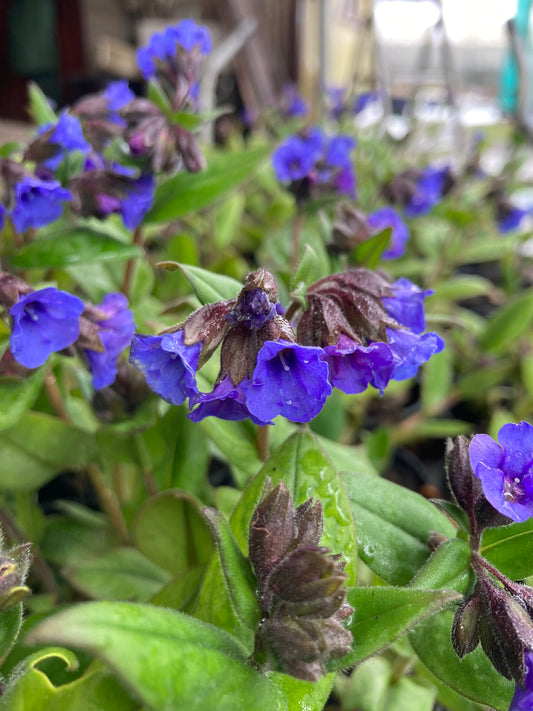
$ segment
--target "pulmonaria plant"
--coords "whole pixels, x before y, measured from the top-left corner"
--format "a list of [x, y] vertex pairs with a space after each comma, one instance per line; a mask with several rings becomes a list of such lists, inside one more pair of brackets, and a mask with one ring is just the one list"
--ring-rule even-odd
[[382, 190], [384, 197], [394, 204], [398, 204], [402, 207], [406, 217], [414, 218], [422, 216], [430, 212], [436, 204], [453, 189], [456, 181], [449, 166], [439, 168], [428, 166], [422, 170], [409, 169], [397, 175], [384, 186]]
[[260, 605], [263, 617], [256, 635], [255, 660], [272, 668], [279, 666], [287, 673], [302, 679], [314, 681], [326, 673], [327, 660], [345, 656], [351, 649], [352, 635], [342, 624], [354, 611], [346, 601], [344, 564], [340, 555], [332, 555], [328, 549], [319, 545], [323, 529], [323, 518], [321, 502], [310, 499], [295, 509], [288, 488], [281, 482], [266, 494], [254, 512], [250, 525], [249, 538], [249, 556], [258, 580]]
[[356, 191], [356, 179], [351, 154], [356, 145], [354, 139], [346, 135], [328, 136], [318, 127], [311, 127], [300, 134], [287, 138], [272, 154], [272, 163], [276, 176], [280, 182], [289, 184], [289, 189], [295, 197], [299, 205], [324, 193], [347, 195], [355, 199]]

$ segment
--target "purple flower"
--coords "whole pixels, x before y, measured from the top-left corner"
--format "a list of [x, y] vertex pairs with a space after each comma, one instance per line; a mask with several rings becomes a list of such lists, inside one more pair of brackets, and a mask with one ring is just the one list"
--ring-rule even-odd
[[446, 182], [449, 175], [449, 167], [439, 168], [429, 166], [422, 171], [418, 178], [414, 193], [410, 198], [409, 202], [405, 205], [405, 215], [412, 218], [426, 214], [441, 200]]
[[322, 359], [323, 350], [317, 347], [303, 346], [284, 340], [265, 342], [258, 354], [256, 364], [251, 381], [242, 384], [248, 409], [252, 415], [264, 421], [270, 421], [279, 414], [292, 421], [299, 422], [309, 422], [319, 413], [332, 390], [328, 377], [328, 366]]
[[[67, 154], [73, 151], [80, 151], [84, 153], [90, 152], [91, 147], [85, 138], [79, 119], [75, 116], [63, 112], [60, 116], [54, 128], [49, 137], [49, 143], [56, 151], [54, 155], [43, 162], [42, 164], [54, 172], [67, 155]], [[41, 128], [39, 132], [41, 134], [52, 128], [49, 124]]]
[[326, 94], [328, 102], [328, 108], [331, 115], [335, 120], [339, 120], [341, 117], [344, 110], [345, 89], [342, 87], [330, 87], [326, 89]]
[[80, 317], [85, 308], [83, 301], [77, 297], [53, 287], [48, 287], [23, 296], [9, 309], [13, 320], [10, 346], [13, 357], [27, 368], [36, 368], [43, 364], [52, 352], [61, 351], [76, 341], [80, 332]]
[[386, 328], [387, 340], [394, 358], [394, 370], [391, 379], [401, 381], [415, 376], [420, 366], [429, 360], [433, 354], [441, 352], [444, 348], [445, 344], [441, 337], [433, 331], [421, 335], [407, 330]]
[[143, 336], [135, 333], [132, 340], [129, 361], [143, 373], [150, 388], [164, 399], [173, 404], [180, 405], [189, 397], [194, 396], [198, 391], [196, 381], [196, 375], [202, 343], [200, 342], [190, 345], [185, 345], [183, 331], [179, 330], [174, 333], [157, 336]]
[[24, 232], [31, 227], [36, 228], [43, 227], [59, 218], [63, 211], [64, 203], [72, 198], [71, 192], [62, 187], [58, 180], [46, 181], [30, 176], [25, 176], [14, 188], [15, 205], [11, 213], [12, 220], [18, 232]]
[[525, 667], [526, 667], [525, 678], [525, 688], [523, 689], [517, 685], [514, 694], [509, 711], [531, 711], [533, 708], [533, 651], [526, 651], [524, 655]]
[[314, 167], [317, 156], [309, 148], [309, 143], [303, 138], [299, 136], [292, 136], [285, 140], [274, 152], [272, 156], [272, 164], [277, 177], [280, 182], [289, 182], [304, 179], [310, 174]]
[[379, 92], [365, 92], [358, 95], [355, 100], [353, 105], [353, 109], [356, 115], [361, 112], [369, 105], [379, 100]]
[[92, 375], [93, 386], [97, 390], [112, 384], [116, 378], [117, 370], [117, 361], [121, 352], [130, 344], [135, 328], [132, 311], [128, 309], [128, 300], [122, 293], [113, 293], [105, 296], [103, 303], [96, 308], [106, 317], [97, 320], [98, 334], [104, 347], [104, 352], [99, 352], [87, 349], [85, 350]]
[[163, 32], [152, 35], [147, 46], [140, 48], [137, 52], [137, 63], [144, 78], [148, 79], [157, 73], [156, 60], [163, 61], [172, 61], [176, 56], [179, 47], [190, 54], [196, 47], [201, 55], [206, 56], [212, 51], [212, 44], [209, 32], [206, 27], [198, 25], [189, 18], [180, 22], [177, 26], [169, 27]]
[[368, 215], [366, 222], [372, 234], [376, 234], [390, 227], [392, 231], [389, 244], [381, 257], [386, 260], [395, 259], [402, 256], [405, 252], [406, 244], [410, 236], [408, 227], [393, 208], [389, 207], [384, 207]]
[[504, 209], [500, 208], [497, 212], [497, 224], [498, 230], [501, 234], [505, 234], [518, 228], [523, 219], [526, 215], [531, 214], [532, 210], [522, 209], [509, 203], [506, 203]]
[[247, 406], [245, 388], [250, 382], [245, 380], [234, 386], [228, 374], [215, 387], [212, 392], [199, 394], [192, 401], [191, 405], [199, 405], [188, 414], [188, 418], [197, 423], [206, 417], [212, 416], [231, 421], [250, 419], [256, 424], [260, 425], [273, 424], [267, 419], [262, 419], [250, 412]]
[[387, 312], [403, 326], [418, 334], [422, 333], [426, 327], [423, 303], [426, 297], [434, 294], [433, 290], [423, 290], [404, 277], [393, 283], [394, 297], [383, 297], [382, 302]]
[[147, 173], [143, 173], [137, 178], [132, 180], [126, 190], [126, 195], [122, 202], [120, 210], [122, 214], [124, 225], [130, 229], [134, 229], [140, 225], [145, 215], [151, 207], [153, 202], [155, 190], [155, 180], [153, 176]]
[[4, 206], [0, 203], [0, 232], [3, 228], [5, 219], [5, 214], [6, 216], [7, 212]]
[[518, 424], [506, 424], [499, 430], [498, 437], [499, 444], [488, 435], [482, 434], [474, 436], [469, 447], [470, 463], [475, 476], [479, 478], [486, 498], [496, 510], [515, 521], [524, 521], [533, 515], [533, 427], [528, 423], [523, 421]]
[[108, 84], [103, 94], [104, 97], [107, 103], [107, 106], [110, 111], [118, 111], [131, 102], [135, 98], [135, 94], [130, 89], [126, 80], [118, 80]]
[[306, 116], [308, 112], [308, 107], [306, 102], [298, 93], [294, 84], [290, 83], [284, 86], [282, 92], [281, 108], [283, 115], [289, 118]]
[[327, 166], [344, 167], [351, 165], [350, 153], [355, 148], [356, 144], [355, 140], [351, 137], [346, 135], [331, 136], [325, 157], [325, 159]]
[[394, 371], [391, 379], [399, 381], [412, 377], [417, 373], [419, 366], [427, 361], [434, 354], [442, 351], [445, 345], [443, 340], [434, 332], [423, 333], [426, 326], [423, 302], [426, 297], [432, 294], [433, 290], [422, 290], [407, 279], [402, 278], [393, 283], [394, 297], [384, 297], [381, 301], [389, 314], [406, 329], [400, 329], [386, 328], [387, 340], [394, 356]]
[[393, 357], [390, 347], [385, 343], [378, 342], [365, 346], [357, 344], [342, 332], [336, 345], [326, 346], [324, 350], [323, 360], [328, 363], [329, 379], [330, 384], [348, 394], [354, 394], [362, 392], [371, 384], [379, 390], [381, 395], [390, 380], [394, 370]]

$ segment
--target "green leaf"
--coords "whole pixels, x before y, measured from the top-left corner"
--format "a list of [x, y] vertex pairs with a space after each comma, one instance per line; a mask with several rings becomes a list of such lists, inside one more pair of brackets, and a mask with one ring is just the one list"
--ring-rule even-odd
[[148, 99], [154, 103], [162, 112], [165, 116], [169, 117], [171, 113], [172, 108], [168, 97], [157, 80], [151, 78], [148, 82], [147, 93]]
[[242, 283], [226, 275], [218, 274], [202, 268], [186, 264], [182, 264], [175, 262], [163, 262], [159, 265], [171, 270], [180, 269], [190, 283], [202, 305], [235, 298], [242, 289]]
[[434, 299], [440, 298], [454, 300], [458, 301], [492, 294], [495, 290], [494, 284], [489, 280], [482, 276], [470, 274], [460, 274], [448, 278], [435, 286], [434, 292]]
[[214, 231], [214, 241], [215, 249], [222, 249], [231, 243], [239, 228], [239, 224], [241, 220], [245, 208], [246, 200], [245, 195], [241, 192], [236, 192], [231, 194], [223, 201], [218, 205], [215, 211], [213, 223]]
[[288, 704], [288, 711], [321, 711], [324, 709], [332, 688], [335, 677], [335, 673], [327, 674], [321, 677], [315, 682], [305, 681], [280, 672], [269, 672], [267, 675], [269, 679], [279, 687], [287, 698]]
[[348, 590], [347, 601], [355, 610], [351, 621], [347, 626], [353, 634], [352, 652], [337, 663], [337, 667], [351, 665], [363, 660], [390, 644], [426, 617], [454, 601], [461, 599], [460, 595], [452, 591], [430, 590], [417, 590], [412, 588], [392, 587], [361, 587]]
[[479, 646], [472, 652], [460, 660], [453, 649], [451, 642], [451, 630], [454, 614], [453, 610], [442, 610], [423, 621], [409, 633], [409, 640], [415, 652], [432, 673], [458, 693], [472, 700], [500, 711], [508, 711], [515, 684], [503, 677], [497, 672]]
[[354, 668], [349, 676], [339, 674], [335, 682], [336, 695], [340, 697], [343, 711], [349, 709], [357, 709], [363, 711], [383, 711], [392, 675], [391, 662], [381, 656], [376, 656], [363, 661]]
[[115, 239], [104, 233], [85, 227], [74, 227], [41, 237], [20, 250], [10, 262], [15, 266], [21, 268], [56, 268], [97, 261], [124, 260], [143, 255], [139, 247]]
[[39, 87], [37, 83], [30, 81], [28, 84], [28, 97], [30, 104], [30, 113], [35, 123], [39, 126], [49, 123], [56, 123], [58, 119], [57, 116], [51, 107], [49, 100]]
[[357, 549], [354, 525], [350, 509], [350, 504], [341, 480], [331, 461], [324, 452], [315, 436], [305, 428], [300, 428], [283, 443], [264, 464], [259, 473], [249, 484], [245, 490], [231, 517], [231, 525], [241, 549], [247, 554], [250, 519], [262, 496], [267, 481], [270, 477], [273, 487], [282, 480], [289, 488], [295, 507], [312, 497], [321, 500], [324, 516], [324, 532], [320, 543], [330, 548], [333, 553], [341, 553], [346, 561], [345, 571], [349, 579], [349, 586], [356, 583]]
[[211, 508], [204, 508], [204, 514], [210, 526], [216, 541], [217, 555], [213, 557], [202, 585], [194, 611], [194, 616], [225, 629], [239, 638], [241, 642], [247, 646], [251, 655], [253, 650], [255, 633], [260, 622], [260, 609], [255, 592], [257, 583], [250, 564], [241, 551], [226, 520], [219, 512]]
[[180, 708], [189, 711], [204, 711], [208, 707], [220, 711], [256, 711], [259, 698], [262, 711], [286, 711], [286, 701], [277, 687], [265, 677], [246, 664], [246, 653], [235, 639], [222, 630], [179, 612], [151, 606], [129, 603], [93, 602], [77, 605], [47, 619], [35, 628], [29, 637], [30, 642], [39, 643], [52, 641], [91, 652], [111, 666], [120, 680], [145, 704], [159, 711], [175, 711]]
[[489, 321], [480, 341], [481, 348], [490, 352], [501, 353], [515, 340], [526, 331], [533, 320], [533, 290], [526, 290], [510, 300], [496, 311]]
[[211, 557], [213, 550], [213, 541], [211, 533], [194, 500], [182, 492], [176, 491], [166, 491], [152, 497], [139, 509], [134, 523], [132, 535], [139, 550], [154, 563], [176, 576], [180, 575], [195, 567], [204, 568]]
[[533, 575], [533, 518], [523, 522], [510, 524], [506, 526], [485, 529], [481, 543], [480, 553], [484, 557], [506, 576], [514, 580], [522, 579]]
[[422, 370], [422, 387], [421, 396], [422, 410], [424, 414], [430, 414], [438, 409], [441, 404], [446, 401], [452, 389], [453, 379], [453, 352], [451, 348], [446, 348], [439, 353], [433, 355]]
[[446, 541], [437, 547], [412, 581], [411, 586], [415, 588], [452, 590], [465, 595], [473, 583], [474, 577], [470, 567], [470, 548], [465, 541], [455, 538]]
[[[73, 711], [133, 711], [137, 706], [119, 684], [110, 671], [96, 664], [81, 677], [58, 687], [53, 684], [43, 670], [38, 667], [39, 663], [54, 657], [51, 651], [43, 650], [23, 661], [16, 674], [9, 683], [0, 701], [0, 711]], [[63, 657], [57, 654], [62, 660], [67, 660]]]
[[44, 368], [40, 368], [26, 378], [22, 379], [6, 377], [0, 377], [0, 431], [12, 426], [18, 421], [33, 404], [39, 392], [43, 382], [46, 370]]
[[77, 565], [63, 570], [62, 572], [72, 586], [88, 597], [95, 599], [147, 601], [170, 580], [171, 575], [152, 562], [136, 549], [124, 547], [108, 552], [101, 556], [79, 561]]
[[391, 686], [383, 711], [433, 711], [436, 697], [436, 692], [434, 689], [424, 686], [412, 679], [404, 677]]
[[307, 286], [313, 283], [319, 277], [320, 263], [319, 258], [316, 252], [311, 245], [305, 244], [303, 253], [294, 273], [291, 278], [291, 290], [295, 289], [302, 283]]
[[4, 143], [0, 147], [0, 158], [8, 158], [14, 153], [22, 149], [22, 144], [16, 141], [9, 141]]
[[145, 218], [145, 224], [170, 221], [207, 207], [213, 203], [228, 191], [233, 189], [251, 177], [271, 152], [270, 146], [259, 146], [240, 152], [224, 153], [212, 156], [206, 169], [198, 173], [192, 174], [185, 171], [177, 174], [160, 185], [156, 190], [153, 206]]
[[22, 622], [22, 602], [0, 612], [0, 664], [4, 661], [8, 653], [15, 643], [18, 637]]
[[65, 469], [77, 468], [97, 459], [98, 451], [94, 438], [71, 425], [55, 417], [43, 413], [29, 412], [13, 427], [0, 433], [0, 446], [2, 453], [2, 468], [0, 472], [0, 489], [16, 491], [30, 491], [38, 488]]
[[352, 254], [355, 262], [370, 269], [374, 269], [379, 262], [381, 256], [388, 246], [392, 232], [392, 228], [388, 227], [382, 231], [366, 240], [359, 245], [354, 249]]
[[387, 480], [368, 474], [353, 474], [342, 472], [341, 477], [347, 492], [351, 506], [358, 536], [358, 548], [361, 559], [375, 572], [386, 581], [394, 585], [404, 585], [409, 582], [429, 557], [430, 551], [427, 545], [431, 531], [439, 532], [449, 538], [455, 536], [455, 529], [452, 523], [432, 504], [421, 496]]

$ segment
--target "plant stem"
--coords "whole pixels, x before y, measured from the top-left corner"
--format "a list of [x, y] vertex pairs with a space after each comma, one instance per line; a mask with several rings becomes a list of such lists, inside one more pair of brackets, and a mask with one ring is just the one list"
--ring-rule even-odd
[[257, 451], [259, 459], [263, 462], [268, 459], [269, 451], [269, 425], [265, 425], [258, 427], [256, 438], [256, 443]]
[[115, 493], [111, 490], [98, 466], [92, 464], [87, 466], [87, 472], [91, 482], [98, 496], [102, 508], [107, 514], [119, 537], [120, 542], [124, 544], [129, 543], [129, 536], [127, 526]]
[[51, 369], [49, 369], [45, 376], [44, 385], [51, 403], [55, 411], [59, 418], [66, 422], [71, 422], [70, 416], [66, 408], [55, 377]]
[[291, 261], [290, 259], [291, 272], [294, 272], [298, 264], [299, 255], [300, 241], [301, 230], [303, 222], [303, 216], [299, 213], [295, 218], [293, 224], [291, 244]]
[[[138, 257], [131, 257], [126, 264], [121, 291], [129, 298], [134, 276], [134, 270], [137, 258]], [[141, 246], [143, 242], [141, 229], [138, 227], [134, 230], [132, 244], [135, 246]]]

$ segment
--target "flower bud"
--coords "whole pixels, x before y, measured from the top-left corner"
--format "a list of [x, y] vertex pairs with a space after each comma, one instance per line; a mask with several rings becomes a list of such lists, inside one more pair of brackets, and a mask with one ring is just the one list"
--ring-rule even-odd
[[466, 598], [459, 606], [455, 615], [453, 622], [451, 635], [452, 645], [457, 655], [461, 658], [473, 651], [477, 646], [479, 642], [478, 625], [481, 603], [478, 595], [473, 594]]

